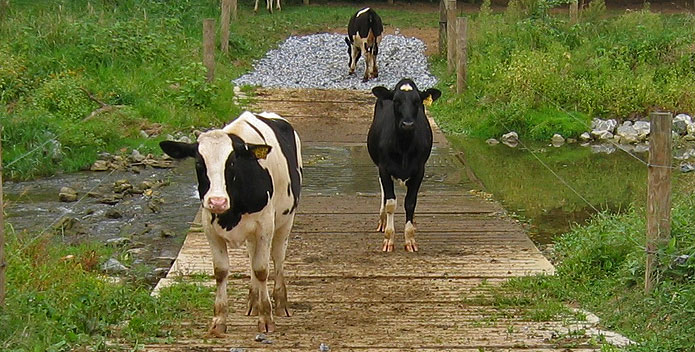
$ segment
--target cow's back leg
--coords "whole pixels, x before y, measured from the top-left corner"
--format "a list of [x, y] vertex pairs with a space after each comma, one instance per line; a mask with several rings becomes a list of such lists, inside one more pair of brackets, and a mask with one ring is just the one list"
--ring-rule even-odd
[[405, 239], [405, 250], [409, 252], [414, 252], [418, 251], [418, 247], [415, 238], [414, 213], [417, 201], [417, 196], [424, 174], [424, 167], [416, 176], [412, 177], [406, 182], [407, 190], [405, 201], [406, 222], [404, 231]]
[[223, 337], [226, 330], [227, 304], [227, 279], [229, 268], [227, 245], [224, 239], [216, 234], [212, 233], [212, 229], [206, 229], [205, 231], [211, 248], [213, 261], [214, 274], [216, 282], [216, 292], [214, 308], [214, 315], [211, 326], [209, 330], [210, 335], [217, 337]]
[[261, 332], [274, 332], [275, 326], [272, 314], [272, 306], [267, 288], [267, 284], [271, 244], [272, 231], [265, 229], [260, 229], [256, 234], [248, 237], [247, 246], [251, 263], [251, 279], [249, 295], [249, 307], [247, 315], [251, 315], [257, 312], [258, 316], [258, 330]]
[[280, 11], [281, 11], [281, 0], [276, 0], [276, 9]]
[[349, 75], [354, 74], [357, 63], [357, 62], [361, 56], [361, 50], [358, 46], [352, 45], [351, 50], [351, 61], [349, 71]]
[[363, 82], [367, 82], [369, 80], [371, 73], [372, 64], [373, 56], [371, 52], [367, 50], [367, 46], [366, 42], [364, 42], [363, 47], [365, 63], [365, 70], [363, 78]]
[[266, 0], [266, 6], [268, 11], [272, 14], [273, 12], [273, 6], [271, 5], [273, 5], [272, 1], [274, 0]]
[[393, 251], [394, 245], [395, 230], [394, 223], [394, 215], [396, 207], [396, 200], [393, 181], [390, 174], [383, 168], [379, 167], [379, 174], [383, 191], [384, 205], [386, 216], [386, 226], [384, 232], [384, 239], [382, 247], [382, 251], [387, 252]]
[[275, 316], [284, 315], [290, 318], [290, 314], [287, 305], [287, 293], [284, 272], [284, 263], [289, 237], [293, 224], [293, 217], [288, 223], [276, 229], [272, 243], [271, 255], [274, 263], [275, 279], [273, 294], [273, 298], [275, 305]]
[[254, 10], [254, 14], [257, 13], [258, 8], [258, 4], [259, 0], [255, 0]]

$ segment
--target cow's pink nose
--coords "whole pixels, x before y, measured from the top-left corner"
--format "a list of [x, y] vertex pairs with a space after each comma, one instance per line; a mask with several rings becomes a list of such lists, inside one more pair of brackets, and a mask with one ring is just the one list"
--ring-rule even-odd
[[210, 197], [208, 201], [208, 205], [211, 211], [216, 212], [222, 211], [226, 211], [228, 208], [228, 203], [226, 198], [222, 197]]

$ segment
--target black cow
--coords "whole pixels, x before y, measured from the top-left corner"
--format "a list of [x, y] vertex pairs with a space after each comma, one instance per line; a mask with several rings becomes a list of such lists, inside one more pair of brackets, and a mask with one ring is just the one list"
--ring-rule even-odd
[[292, 227], [301, 187], [302, 170], [301, 147], [299, 137], [287, 121], [272, 113], [255, 114], [245, 112], [222, 129], [211, 130], [199, 135], [197, 143], [161, 142], [160, 146], [165, 153], [177, 159], [190, 157], [195, 159], [199, 193], [202, 203], [202, 225], [212, 251], [213, 264], [217, 287], [212, 324], [209, 333], [214, 336], [223, 336], [226, 329], [227, 306], [228, 246], [237, 247], [245, 242], [247, 247], [251, 264], [251, 283], [249, 293], [247, 315], [258, 314], [258, 330], [271, 333], [275, 328], [270, 299], [266, 285], [270, 256], [273, 260], [275, 271], [275, 286], [273, 292], [277, 314], [289, 315], [283, 265], [290, 232]]
[[383, 25], [381, 19], [373, 9], [365, 8], [356, 13], [350, 18], [348, 26], [348, 35], [345, 39], [348, 46], [348, 53], [350, 57], [349, 66], [349, 74], [353, 74], [358, 60], [364, 51], [366, 69], [362, 80], [366, 82], [368, 79], [378, 77], [378, 72], [376, 60], [378, 52], [378, 47], [381, 41], [383, 29]]
[[396, 206], [396, 199], [394, 191], [394, 178], [405, 182], [407, 189], [405, 200], [406, 221], [405, 230], [405, 250], [411, 252], [419, 250], [415, 240], [415, 230], [413, 219], [417, 198], [417, 194], [424, 176], [425, 164], [431, 152], [433, 138], [432, 131], [425, 113], [423, 103], [428, 104], [440, 97], [441, 91], [431, 88], [421, 93], [411, 79], [404, 79], [396, 84], [394, 91], [378, 85], [371, 90], [378, 99], [375, 105], [374, 118], [368, 133], [367, 145], [370, 156], [378, 168], [382, 197], [379, 222], [377, 230], [385, 233], [382, 250], [388, 252], [393, 250], [394, 234], [394, 214]]

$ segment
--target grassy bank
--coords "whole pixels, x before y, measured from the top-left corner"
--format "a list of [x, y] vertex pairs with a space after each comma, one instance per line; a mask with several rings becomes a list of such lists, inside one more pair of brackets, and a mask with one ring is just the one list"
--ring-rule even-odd
[[4, 310], [0, 310], [0, 351], [73, 351], [88, 346], [94, 350], [113, 350], [107, 346], [107, 341], [121, 341], [132, 345], [145, 342], [164, 341], [174, 338], [183, 332], [171, 328], [180, 318], [194, 314], [206, 315], [211, 309], [213, 302], [212, 288], [184, 284], [164, 289], [159, 297], [150, 297], [150, 286], [136, 277], [125, 277], [121, 283], [115, 283], [101, 273], [100, 264], [112, 256], [118, 256], [125, 264], [129, 264], [128, 257], [98, 243], [69, 246], [47, 240], [32, 243], [23, 236], [18, 236], [8, 227], [8, 240], [6, 246], [8, 266], [7, 279], [7, 302]]
[[[0, 123], [4, 127], [3, 146], [6, 178], [24, 179], [52, 174], [59, 171], [75, 171], [91, 164], [99, 151], [117, 152], [122, 148], [140, 148], [141, 153], [156, 150], [156, 142], [162, 138], [143, 138], [140, 131], [160, 136], [176, 131], [190, 133], [193, 129], [221, 125], [238, 115], [240, 109], [233, 104], [233, 91], [230, 81], [251, 68], [252, 62], [289, 35], [324, 31], [330, 28], [343, 28], [358, 5], [346, 3], [336, 5], [306, 6], [290, 3], [280, 12], [272, 15], [262, 12], [254, 16], [248, 3], [240, 3], [239, 21], [231, 24], [230, 55], [216, 54], [215, 82], [206, 83], [201, 51], [202, 21], [205, 17], [219, 18], [219, 0], [149, 1], [145, 0], [93, 1], [39, 1], [19, 0], [12, 2], [0, 25]], [[380, 11], [390, 26], [436, 26], [436, 15], [384, 9]], [[86, 91], [98, 100], [115, 108], [87, 118], [102, 105], [88, 97]], [[32, 153], [19, 160], [27, 151]]]
[[642, 352], [653, 351], [692, 351], [695, 341], [692, 330], [695, 320], [695, 224], [691, 214], [695, 209], [695, 201], [690, 191], [676, 197], [672, 214], [672, 239], [659, 248], [658, 282], [652, 294], [644, 294], [645, 236], [645, 211], [635, 209], [620, 215], [603, 214], [595, 217], [588, 225], [576, 228], [556, 241], [555, 254], [557, 272], [555, 276], [516, 279], [507, 284], [504, 293], [497, 299], [507, 301], [511, 298], [507, 290], [511, 290], [514, 300], [530, 311], [556, 311], [556, 307], [564, 305], [579, 306], [599, 315], [603, 328], [620, 332], [638, 343], [625, 349]]
[[608, 15], [602, 1], [592, 1], [578, 23], [572, 25], [566, 15], [549, 15], [545, 1], [515, 1], [503, 14], [493, 14], [484, 8], [470, 23], [470, 39], [468, 51], [468, 91], [457, 97], [451, 88], [455, 83], [455, 78], [445, 72], [446, 64], [441, 58], [434, 60], [434, 69], [443, 80], [439, 86], [445, 90], [446, 104], [435, 104], [432, 109], [443, 128], [450, 132], [464, 132], [477, 137], [495, 137], [514, 129], [524, 138], [546, 140], [555, 133], [572, 137], [586, 131], [592, 117], [625, 119], [645, 117], [650, 110], [661, 109], [676, 112], [695, 113], [695, 46], [695, 16], [688, 14], [658, 14], [645, 10]]

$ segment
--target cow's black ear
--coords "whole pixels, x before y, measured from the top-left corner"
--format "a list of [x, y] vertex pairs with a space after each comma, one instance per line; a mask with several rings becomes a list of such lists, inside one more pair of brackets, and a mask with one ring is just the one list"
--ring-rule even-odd
[[196, 157], [197, 152], [198, 148], [198, 143], [187, 143], [171, 141], [163, 141], [159, 143], [160, 147], [165, 153], [173, 158], [178, 159], [182, 159], [188, 157]]
[[249, 144], [248, 143], [247, 148], [252, 156], [257, 159], [265, 159], [272, 148], [268, 145], [261, 145]]
[[373, 88], [372, 89], [372, 93], [378, 98], [388, 100], [392, 100], [393, 98], [393, 92], [390, 90], [382, 86], [377, 86]]
[[423, 101], [427, 99], [431, 99], [431, 101], [435, 101], [436, 100], [441, 96], [441, 92], [437, 89], [433, 88], [430, 88], [422, 92], [420, 92], [420, 96]]

